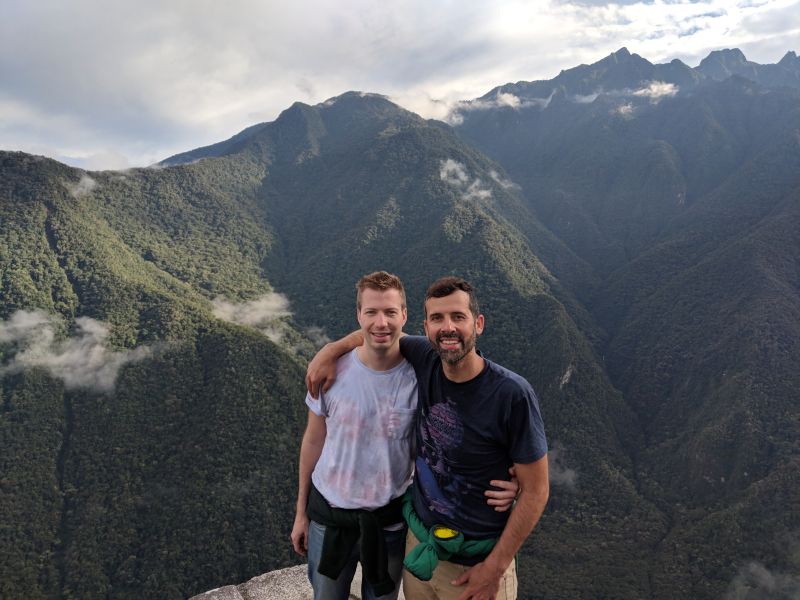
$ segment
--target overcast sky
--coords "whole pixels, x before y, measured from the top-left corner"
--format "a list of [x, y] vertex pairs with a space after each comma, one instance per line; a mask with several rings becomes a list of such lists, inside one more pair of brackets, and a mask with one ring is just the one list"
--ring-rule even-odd
[[442, 118], [452, 102], [479, 97], [497, 85], [523, 80], [551, 79], [563, 69], [597, 61], [623, 46], [656, 64], [678, 58], [694, 67], [712, 50], [739, 47], [751, 61], [777, 63], [788, 50], [800, 51], [800, 0], [659, 0], [606, 2], [601, 0], [289, 0], [1, 0], [0, 5], [0, 149], [43, 154], [86, 169], [121, 168], [151, 164], [175, 153], [220, 141], [255, 123], [272, 120], [295, 101], [315, 104], [350, 90], [380, 93], [423, 116]]

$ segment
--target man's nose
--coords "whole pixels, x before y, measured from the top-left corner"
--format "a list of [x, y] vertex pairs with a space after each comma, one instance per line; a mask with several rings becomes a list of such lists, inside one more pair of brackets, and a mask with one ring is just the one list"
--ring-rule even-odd
[[387, 322], [386, 316], [382, 313], [378, 313], [377, 317], [376, 318], [376, 325], [381, 326], [385, 326]]
[[443, 321], [442, 328], [443, 330], [448, 331], [454, 331], [455, 329], [454, 323], [451, 318], [445, 317]]

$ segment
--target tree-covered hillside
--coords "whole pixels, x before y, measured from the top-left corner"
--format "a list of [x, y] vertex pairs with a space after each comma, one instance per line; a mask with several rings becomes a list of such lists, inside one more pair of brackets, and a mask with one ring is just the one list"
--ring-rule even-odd
[[[593, 266], [599, 283], [585, 294], [574, 290], [607, 336], [598, 347], [611, 380], [636, 415], [643, 432], [632, 452], [640, 494], [654, 502], [669, 520], [669, 533], [653, 548], [653, 597], [718, 597], [751, 563], [779, 574], [797, 573], [800, 519], [798, 440], [800, 436], [800, 381], [797, 374], [800, 313], [798, 212], [800, 201], [800, 93], [791, 84], [796, 61], [792, 52], [772, 70], [745, 64], [740, 51], [712, 55], [697, 69], [700, 79], [664, 82], [653, 78], [670, 74], [635, 55], [619, 52], [595, 65], [568, 71], [552, 81], [513, 87], [521, 93], [560, 82], [595, 93], [584, 99], [562, 92], [543, 105], [464, 108], [458, 132], [499, 162], [520, 186], [526, 203], [563, 242]], [[612, 89], [598, 84], [620, 71], [647, 75]], [[735, 75], [726, 79], [710, 66], [725, 63]], [[779, 71], [788, 77], [773, 89], [757, 82], [774, 81]]]
[[7, 152], [0, 157], [1, 289], [0, 353], [2, 357], [0, 520], [0, 596], [25, 598], [180, 597], [289, 563], [291, 553], [274, 549], [291, 523], [290, 507], [295, 493], [294, 456], [304, 422], [302, 372], [311, 345], [283, 317], [272, 324], [284, 336], [277, 345], [260, 333], [216, 317], [213, 301], [222, 294], [232, 305], [271, 293], [259, 266], [272, 241], [252, 200], [260, 172], [251, 165], [220, 162], [216, 167], [87, 174], [44, 159]]
[[476, 283], [488, 325], [478, 345], [487, 356], [527, 377], [539, 393], [550, 445], [552, 492], [545, 516], [519, 556], [521, 598], [713, 598], [762, 591], [752, 573], [769, 575], [773, 592], [791, 598], [800, 570], [800, 401], [797, 359], [800, 342], [800, 94], [792, 85], [797, 59], [791, 52], [776, 68], [762, 69], [731, 52], [714, 55], [696, 70], [677, 61], [659, 66], [622, 50], [593, 65], [576, 66], [550, 81], [509, 83], [458, 109], [451, 125], [423, 119], [374, 94], [348, 93], [315, 106], [296, 103], [272, 122], [255, 125], [224, 142], [168, 158], [157, 168], [92, 174], [22, 153], [0, 153], [0, 390], [0, 595], [39, 598], [184, 597], [294, 562], [288, 539], [294, 504], [296, 459], [304, 417], [302, 374], [314, 338], [337, 337], [355, 327], [354, 282], [365, 272], [383, 268], [400, 274], [408, 288], [410, 333], [420, 332], [423, 290], [436, 277], [454, 272]]

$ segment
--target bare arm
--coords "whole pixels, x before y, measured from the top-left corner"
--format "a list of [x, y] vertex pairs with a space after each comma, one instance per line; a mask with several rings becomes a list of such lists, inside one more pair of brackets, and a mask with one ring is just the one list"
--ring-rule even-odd
[[364, 341], [363, 334], [359, 329], [340, 339], [329, 343], [319, 350], [307, 367], [306, 382], [307, 389], [313, 398], [318, 398], [320, 387], [322, 387], [323, 392], [328, 390], [335, 380], [336, 376], [336, 363], [338, 358], [357, 347], [363, 345]]
[[309, 410], [307, 426], [303, 438], [300, 452], [298, 494], [296, 509], [296, 515], [291, 536], [292, 543], [295, 551], [299, 554], [305, 556], [308, 548], [308, 526], [309, 522], [306, 512], [306, 508], [311, 486], [311, 476], [322, 452], [327, 432], [325, 418], [317, 415]]
[[541, 517], [549, 496], [548, 464], [546, 455], [534, 463], [514, 465], [520, 488], [519, 497], [497, 544], [484, 561], [474, 566], [455, 580], [453, 585], [467, 585], [459, 600], [476, 599], [494, 599], [498, 590], [500, 580], [521, 546], [533, 530]]

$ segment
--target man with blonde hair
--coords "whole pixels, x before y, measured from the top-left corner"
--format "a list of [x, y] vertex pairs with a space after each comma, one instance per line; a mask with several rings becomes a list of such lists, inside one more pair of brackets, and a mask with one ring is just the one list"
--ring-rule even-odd
[[339, 358], [336, 366], [337, 382], [317, 400], [307, 395], [308, 425], [301, 444], [299, 486], [295, 521], [291, 537], [295, 552], [308, 555], [309, 575], [316, 600], [346, 600], [358, 561], [362, 563], [362, 597], [366, 600], [379, 599], [392, 600], [397, 597], [401, 578], [405, 533], [400, 500], [411, 482], [413, 472], [411, 431], [417, 400], [417, 382], [411, 365], [404, 360], [399, 350], [399, 339], [407, 317], [405, 294], [402, 282], [394, 275], [381, 271], [363, 276], [357, 284], [357, 318], [364, 341], [363, 345]]

